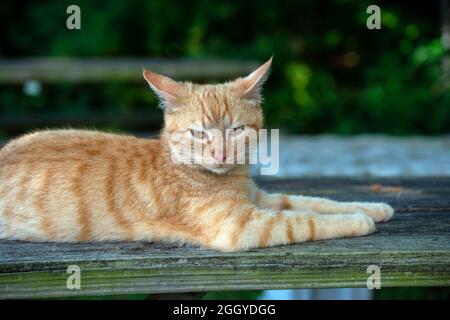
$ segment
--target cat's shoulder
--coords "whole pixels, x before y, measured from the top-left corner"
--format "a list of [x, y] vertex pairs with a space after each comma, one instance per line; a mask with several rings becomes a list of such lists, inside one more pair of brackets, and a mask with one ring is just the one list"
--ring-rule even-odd
[[5, 152], [8, 150], [27, 147], [31, 145], [36, 146], [52, 145], [69, 146], [72, 144], [82, 144], [111, 143], [115, 144], [128, 143], [152, 143], [152, 140], [148, 139], [142, 139], [131, 135], [111, 133], [94, 130], [70, 129], [59, 129], [55, 130], [41, 130], [28, 133], [12, 140], [3, 147], [1, 151]]

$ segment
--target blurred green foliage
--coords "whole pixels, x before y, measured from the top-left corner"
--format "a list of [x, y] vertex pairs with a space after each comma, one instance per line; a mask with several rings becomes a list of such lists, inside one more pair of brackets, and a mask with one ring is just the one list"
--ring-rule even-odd
[[[440, 41], [438, 1], [428, 6], [419, 1], [398, 2], [378, 1], [382, 14], [382, 30], [367, 30], [366, 25], [368, 0], [356, 1], [344, 0], [322, 1], [232, 1], [226, 0], [162, 1], [51, 1], [0, 1], [0, 28], [3, 32], [0, 49], [1, 57], [40, 56], [110, 57], [132, 56], [177, 58], [182, 57], [194, 58], [223, 57], [233, 59], [256, 59], [262, 61], [275, 54], [273, 73], [266, 86], [264, 107], [267, 125], [295, 133], [316, 133], [329, 132], [347, 134], [370, 132], [397, 134], [435, 134], [448, 132], [450, 128], [450, 93], [441, 79], [444, 50]], [[24, 95], [21, 86], [2, 87], [0, 94], [0, 114], [35, 114], [56, 111], [88, 115], [91, 110], [110, 112], [138, 112], [144, 108], [156, 108], [157, 101], [144, 85], [117, 83], [112, 78], [109, 84], [77, 86], [66, 83], [44, 86], [43, 94], [33, 97]], [[82, 30], [72, 32], [66, 28], [66, 7], [74, 2], [81, 7]]]

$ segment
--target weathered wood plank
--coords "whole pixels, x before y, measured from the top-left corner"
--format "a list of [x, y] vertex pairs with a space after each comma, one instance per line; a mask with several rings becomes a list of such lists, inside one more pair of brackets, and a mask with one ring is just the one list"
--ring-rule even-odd
[[[368, 265], [380, 265], [382, 286], [450, 286], [450, 178], [355, 179], [343, 178], [309, 179], [261, 180], [260, 184], [267, 190], [327, 196], [339, 200], [387, 201], [395, 207], [397, 214], [389, 223], [378, 225], [378, 230], [375, 234], [365, 237], [314, 242], [235, 253], [223, 253], [191, 247], [179, 247], [167, 244], [151, 244], [142, 242], [73, 244], [38, 243], [10, 241], [0, 241], [0, 298], [50, 297], [82, 295], [141, 293], [182, 292], [217, 290], [346, 287], [366, 287]], [[73, 263], [81, 267], [81, 290], [70, 290], [66, 289], [67, 267]]]
[[143, 59], [139, 58], [93, 59], [61, 58], [28, 58], [24, 59], [16, 59], [0, 60], [0, 82], [7, 83], [22, 83], [28, 80], [37, 80], [47, 82], [67, 81], [74, 82], [123, 81], [142, 81], [142, 69], [146, 68], [179, 79], [202, 80], [213, 80], [226, 79], [244, 75], [255, 69], [258, 64], [253, 61], [240, 61], [209, 59], [195, 60]]

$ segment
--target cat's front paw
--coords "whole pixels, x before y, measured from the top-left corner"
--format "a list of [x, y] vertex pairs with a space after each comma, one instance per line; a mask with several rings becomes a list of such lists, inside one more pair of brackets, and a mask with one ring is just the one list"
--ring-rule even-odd
[[363, 205], [359, 208], [359, 209], [365, 214], [369, 216], [376, 222], [385, 222], [391, 219], [394, 214], [394, 210], [393, 209], [390, 205], [383, 203], [368, 203]]
[[357, 213], [352, 215], [354, 231], [353, 229], [353, 236], [358, 236], [367, 235], [373, 233], [376, 229], [374, 220], [366, 215], [361, 213]]

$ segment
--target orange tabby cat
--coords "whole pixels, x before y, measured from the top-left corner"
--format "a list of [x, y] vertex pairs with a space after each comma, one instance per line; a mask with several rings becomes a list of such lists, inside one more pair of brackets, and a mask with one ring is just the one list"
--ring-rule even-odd
[[[232, 251], [294, 243], [305, 241], [365, 235], [375, 231], [375, 222], [391, 219], [394, 210], [388, 205], [380, 203], [342, 203], [320, 198], [265, 193], [252, 182], [247, 165], [230, 164], [225, 161], [230, 155], [229, 146], [245, 138], [247, 131], [262, 128], [263, 119], [260, 103], [260, 91], [271, 64], [270, 60], [249, 75], [224, 84], [204, 85], [178, 82], [150, 71], [144, 71], [144, 77], [161, 100], [164, 108], [165, 124], [159, 139], [141, 139], [130, 136], [79, 130], [59, 130], [38, 132], [26, 135], [10, 142], [0, 152], [0, 238], [39, 241], [65, 241], [69, 242], [118, 240], [173, 241], [195, 244], [224, 251]], [[189, 156], [203, 160], [192, 164], [174, 161], [181, 147], [194, 139], [202, 145], [203, 151]], [[215, 144], [214, 133], [231, 132], [226, 138], [226, 148]], [[177, 133], [178, 140], [171, 138]]]

